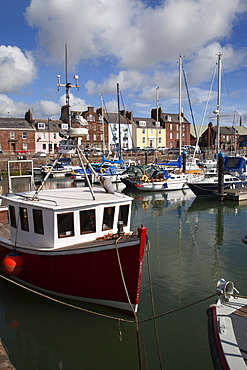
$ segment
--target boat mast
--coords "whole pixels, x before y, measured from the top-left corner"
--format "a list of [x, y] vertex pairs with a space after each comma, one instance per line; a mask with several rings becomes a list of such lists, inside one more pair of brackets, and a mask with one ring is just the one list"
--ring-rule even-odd
[[118, 109], [118, 118], [119, 134], [119, 141], [118, 150], [119, 160], [121, 157], [121, 133], [120, 116], [120, 101], [119, 94], [120, 96], [119, 87], [119, 83], [117, 83], [117, 93]]
[[101, 108], [102, 124], [102, 129], [103, 145], [103, 154], [105, 154], [105, 138], [104, 123], [104, 107], [102, 94], [100, 94], [101, 102]]
[[80, 78], [76, 75], [74, 75], [74, 77], [76, 84], [74, 85], [68, 82], [68, 48], [66, 43], [65, 46], [65, 70], [66, 82], [65, 84], [61, 84], [60, 79], [61, 75], [57, 75], [57, 79], [58, 81], [57, 86], [59, 91], [59, 87], [65, 87], [66, 89], [66, 98], [67, 114], [67, 118], [69, 130], [71, 127], [71, 121], [70, 102], [70, 88], [72, 87], [76, 87], [79, 91], [78, 79]]
[[182, 57], [180, 54], [179, 59], [179, 155], [181, 155], [182, 147], [182, 129], [181, 131], [182, 123]]
[[218, 55], [218, 88], [217, 103], [217, 107], [215, 111], [213, 112], [216, 114], [217, 122], [217, 129], [216, 146], [216, 153], [217, 155], [220, 151], [220, 116], [221, 98], [221, 65], [222, 55], [220, 52]]
[[156, 153], [155, 157], [157, 158], [158, 152], [158, 117], [159, 119], [158, 114], [158, 95], [159, 87], [157, 87], [156, 90], [156, 148], [155, 153]]

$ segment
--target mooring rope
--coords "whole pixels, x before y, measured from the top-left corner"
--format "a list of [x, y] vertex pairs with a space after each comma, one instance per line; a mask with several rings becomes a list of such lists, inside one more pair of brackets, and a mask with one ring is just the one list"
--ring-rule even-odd
[[[8, 278], [0, 273], [0, 277], [5, 280], [30, 292], [40, 296], [53, 302], [58, 303], [71, 308], [77, 309], [81, 311], [99, 316], [110, 319], [115, 320], [120, 322], [124, 322], [134, 324], [136, 320], [131, 320], [104, 314], [73, 305], [46, 295], [42, 293], [27, 287], [13, 280]], [[211, 295], [189, 304], [170, 311], [151, 317], [142, 320], [138, 320], [138, 324], [153, 320], [154, 319], [162, 317], [170, 314], [187, 308], [194, 305], [198, 304], [211, 298], [217, 296], [217, 293]], [[242, 296], [234, 295], [240, 298], [247, 298], [247, 297]]]
[[189, 304], [178, 308], [167, 312], [165, 313], [160, 314], [153, 317], [147, 318], [139, 321], [139, 323], [143, 323], [158, 318], [174, 313], [187, 308], [200, 303], [208, 299], [216, 296], [218, 294], [216, 293], [214, 294], [213, 294], [204, 298]]

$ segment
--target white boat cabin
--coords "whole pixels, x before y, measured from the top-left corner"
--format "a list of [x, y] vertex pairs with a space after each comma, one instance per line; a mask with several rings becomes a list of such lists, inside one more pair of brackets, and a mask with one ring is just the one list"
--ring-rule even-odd
[[2, 197], [7, 201], [8, 207], [11, 238], [12, 244], [25, 248], [42, 250], [62, 248], [81, 243], [93, 241], [110, 233], [117, 234], [118, 230], [118, 221], [123, 221], [123, 231], [126, 233], [130, 232], [131, 206], [132, 198], [121, 193], [107, 194], [102, 188], [94, 189], [94, 193], [95, 199], [93, 200], [89, 188], [79, 188], [41, 190], [36, 199], [32, 199], [34, 192], [20, 193], [16, 194], [10, 193]]

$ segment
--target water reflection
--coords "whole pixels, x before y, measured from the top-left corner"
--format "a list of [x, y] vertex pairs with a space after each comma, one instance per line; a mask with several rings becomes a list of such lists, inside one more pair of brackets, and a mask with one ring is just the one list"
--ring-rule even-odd
[[[133, 197], [131, 228], [134, 230], [142, 224], [148, 227], [148, 236], [151, 244], [150, 255], [150, 262], [154, 301], [157, 314], [170, 311], [209, 296], [215, 292], [215, 282], [222, 277], [234, 281], [241, 294], [246, 295], [246, 272], [247, 246], [241, 242], [241, 237], [247, 233], [246, 224], [247, 204], [228, 201], [221, 203], [216, 200], [195, 198], [191, 190], [168, 192], [158, 192], [148, 193], [124, 190], [125, 193]], [[68, 309], [34, 296], [0, 280], [0, 331], [2, 339], [8, 348], [13, 362], [18, 370], [89, 369], [138, 369], [136, 334], [132, 324], [120, 324], [123, 335], [123, 341], [119, 342], [119, 328], [117, 322]], [[179, 370], [184, 368], [206, 370], [213, 369], [208, 346], [206, 309], [213, 299], [204, 302], [171, 315], [160, 318], [157, 322], [162, 359], [164, 368]], [[155, 334], [152, 321], [140, 326], [143, 364], [145, 369], [159, 369]], [[138, 317], [142, 319], [152, 315], [147, 254], [144, 259]], [[80, 186], [85, 184], [74, 184], [70, 178], [48, 180], [48, 188]], [[112, 315], [112, 310], [97, 307], [93, 305], [89, 307]]]

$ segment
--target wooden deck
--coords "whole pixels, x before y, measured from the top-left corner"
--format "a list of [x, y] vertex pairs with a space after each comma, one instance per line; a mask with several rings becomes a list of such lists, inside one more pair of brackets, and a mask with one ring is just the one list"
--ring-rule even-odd
[[243, 187], [241, 188], [240, 188], [224, 190], [224, 192], [226, 195], [225, 194], [224, 199], [238, 201], [242, 201], [247, 200], [247, 187]]

